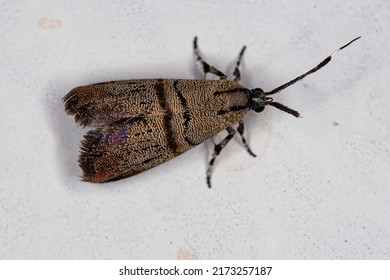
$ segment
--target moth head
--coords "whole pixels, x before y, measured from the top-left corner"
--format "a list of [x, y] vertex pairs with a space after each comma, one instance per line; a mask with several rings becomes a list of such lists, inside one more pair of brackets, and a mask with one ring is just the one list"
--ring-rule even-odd
[[263, 111], [265, 107], [265, 106], [270, 105], [279, 109], [293, 115], [293, 116], [298, 117], [300, 116], [299, 112], [288, 107], [284, 105], [274, 101], [272, 97], [268, 97], [269, 93], [264, 92], [261, 88], [256, 88], [251, 90], [251, 92], [250, 109], [251, 109], [258, 113]]

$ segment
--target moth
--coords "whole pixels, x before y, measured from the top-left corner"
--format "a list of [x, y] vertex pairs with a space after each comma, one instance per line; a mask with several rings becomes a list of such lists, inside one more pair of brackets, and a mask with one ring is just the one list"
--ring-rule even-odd
[[[209, 64], [201, 57], [197, 44], [197, 37], [194, 38], [193, 47], [198, 67], [204, 74], [204, 80], [172, 79], [148, 79], [113, 81], [77, 87], [72, 90], [63, 98], [66, 113], [74, 116], [76, 123], [84, 127], [93, 127], [84, 137], [81, 143], [81, 149], [78, 162], [83, 172], [82, 181], [98, 183], [118, 180], [146, 171], [175, 157], [198, 145], [221, 131], [226, 130], [228, 134], [222, 141], [214, 145], [214, 150], [207, 171], [207, 185], [211, 188], [211, 173], [216, 158], [233, 137], [238, 132], [246, 149], [251, 156], [256, 156], [250, 149], [244, 136], [244, 117], [248, 111], [262, 112], [266, 106], [271, 106], [297, 117], [301, 116], [297, 111], [275, 101], [271, 96], [290, 86], [310, 74], [314, 73], [329, 63], [334, 55], [361, 37], [356, 38], [338, 49], [309, 71], [286, 83], [266, 93], [261, 88], [249, 89], [239, 83], [241, 75], [239, 68], [246, 46], [240, 51], [233, 74], [235, 78], [230, 82], [224, 73]], [[216, 75], [220, 80], [205, 80], [207, 73]], [[237, 128], [232, 127], [237, 124]]]

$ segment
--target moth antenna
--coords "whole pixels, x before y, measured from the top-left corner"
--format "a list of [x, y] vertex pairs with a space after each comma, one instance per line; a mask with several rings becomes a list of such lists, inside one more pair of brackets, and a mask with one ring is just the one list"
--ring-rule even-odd
[[271, 95], [277, 93], [282, 90], [290, 86], [300, 80], [301, 80], [307, 76], [317, 71], [323, 67], [328, 63], [330, 62], [333, 56], [343, 49], [362, 37], [359, 36], [348, 43], [339, 48], [330, 55], [327, 57], [315, 67], [307, 72], [288, 82], [264, 94], [267, 95]]
[[266, 105], [270, 105], [278, 109], [286, 112], [298, 118], [300, 117], [300, 113], [299, 112], [284, 105], [277, 102], [272, 102], [274, 101], [270, 102]]

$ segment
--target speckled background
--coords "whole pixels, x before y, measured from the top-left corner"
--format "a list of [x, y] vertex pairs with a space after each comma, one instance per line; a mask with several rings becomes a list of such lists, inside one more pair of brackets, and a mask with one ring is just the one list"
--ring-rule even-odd
[[[67, 1], [0, 1], [0, 177], [0, 259], [390, 259], [390, 49], [390, 1], [302, 1]], [[217, 161], [213, 176], [213, 190], [206, 187], [205, 174], [212, 147], [211, 140], [161, 166], [132, 178], [101, 185], [80, 182], [77, 161], [80, 140], [87, 129], [76, 127], [73, 118], [64, 113], [61, 98], [75, 86], [112, 80], [139, 78], [202, 78], [194, 65], [192, 42], [194, 35], [199, 35], [200, 48], [207, 61], [229, 74], [242, 44], [248, 47], [243, 63], [242, 84], [250, 88], [259, 87], [269, 90], [308, 70], [340, 46], [359, 35], [363, 38], [341, 52], [321, 71], [275, 96], [276, 100], [299, 111], [303, 118], [297, 119], [274, 108], [267, 108], [262, 114], [250, 113], [246, 116], [247, 137], [252, 148], [259, 156], [254, 160], [243, 149], [238, 137], [229, 144]]]

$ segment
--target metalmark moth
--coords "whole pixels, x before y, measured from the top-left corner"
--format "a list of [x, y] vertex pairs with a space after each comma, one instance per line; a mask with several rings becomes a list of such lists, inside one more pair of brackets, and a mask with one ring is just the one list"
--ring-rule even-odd
[[[82, 139], [79, 164], [83, 172], [82, 177], [84, 181], [100, 183], [117, 180], [134, 175], [152, 168], [177, 156], [224, 130], [229, 134], [219, 143], [214, 145], [214, 151], [207, 170], [207, 183], [210, 188], [211, 171], [216, 158], [233, 137], [237, 131], [246, 149], [251, 156], [255, 156], [248, 146], [244, 136], [244, 125], [243, 118], [249, 110], [260, 112], [269, 105], [297, 117], [301, 116], [297, 111], [275, 101], [270, 97], [328, 64], [334, 55], [361, 37], [356, 38], [338, 49], [309, 71], [286, 83], [270, 91], [266, 92], [259, 88], [249, 89], [240, 84], [240, 63], [245, 50], [245, 45], [239, 54], [234, 71], [234, 81], [228, 81], [226, 75], [203, 60], [197, 46], [196, 36], [193, 45], [198, 66], [203, 72], [205, 78], [207, 73], [218, 76], [220, 80], [152, 79], [128, 80], [107, 82], [74, 88], [63, 98], [66, 112], [74, 116], [78, 125], [94, 127]], [[238, 123], [238, 128], [232, 127]]]

